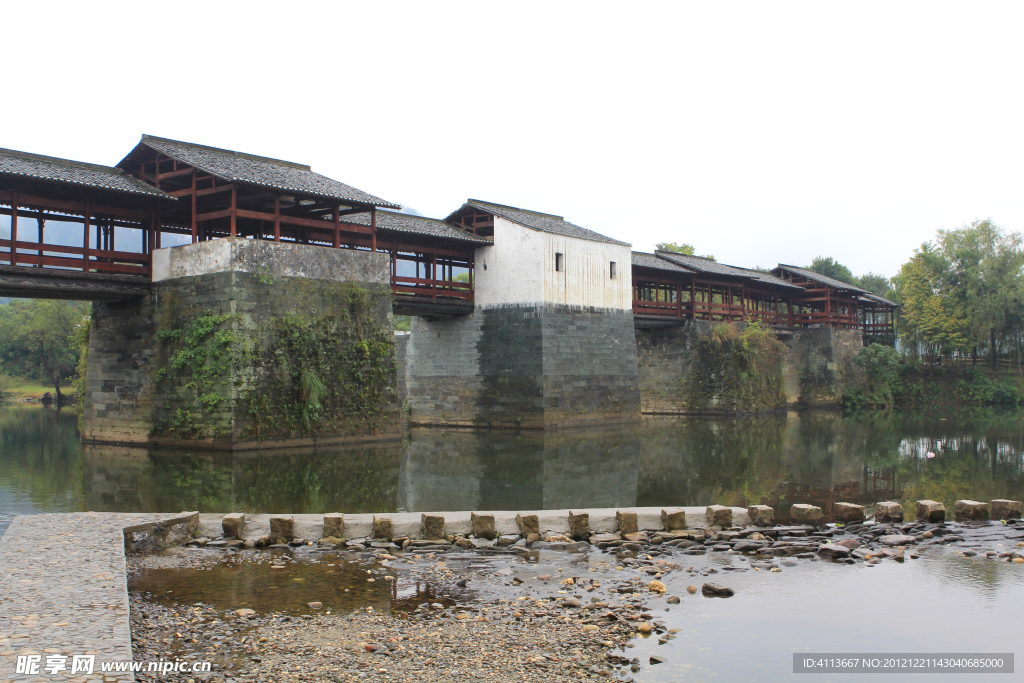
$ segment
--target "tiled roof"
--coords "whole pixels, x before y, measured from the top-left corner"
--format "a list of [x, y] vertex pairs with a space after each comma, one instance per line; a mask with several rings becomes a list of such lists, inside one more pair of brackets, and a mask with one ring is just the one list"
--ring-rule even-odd
[[871, 294], [865, 290], [848, 283], [844, 282], [828, 277], [807, 269], [783, 264], [779, 264], [772, 272], [786, 270], [802, 276], [806, 278], [834, 288], [856, 292], [863, 294]]
[[[608, 237], [565, 221], [562, 217], [473, 199], [469, 199], [459, 210], [470, 207], [502, 217], [515, 223], [547, 233], [599, 242], [628, 246], [628, 243], [618, 241]], [[451, 220], [458, 211], [449, 216], [447, 220]]]
[[685, 273], [693, 273], [693, 270], [658, 257], [653, 254], [633, 251], [632, 254], [632, 264], [633, 266]]
[[[491, 244], [490, 240], [453, 226], [441, 220], [389, 211], [377, 211], [377, 228], [400, 232], [411, 233], [483, 244]], [[364, 225], [370, 225], [370, 216], [366, 213], [343, 216], [342, 221]]]
[[121, 169], [0, 148], [0, 174], [17, 176], [44, 181], [68, 184], [136, 195], [145, 195], [173, 200], [169, 195], [143, 182], [128, 175]]
[[860, 298], [864, 300], [876, 303], [880, 303], [886, 305], [894, 307], [900, 307], [900, 305], [896, 303], [879, 296], [872, 293], [864, 293]]
[[312, 171], [310, 167], [296, 163], [151, 136], [143, 135], [141, 143], [172, 158], [229, 182], [238, 182], [306, 195], [325, 197], [349, 204], [364, 204], [399, 209], [397, 205]]
[[665, 259], [699, 272], [710, 274], [754, 280], [769, 285], [794, 289], [801, 289], [800, 287], [767, 273], [751, 269], [736, 267], [720, 263], [707, 258], [682, 254], [671, 252], [657, 251], [656, 255], [660, 258]]

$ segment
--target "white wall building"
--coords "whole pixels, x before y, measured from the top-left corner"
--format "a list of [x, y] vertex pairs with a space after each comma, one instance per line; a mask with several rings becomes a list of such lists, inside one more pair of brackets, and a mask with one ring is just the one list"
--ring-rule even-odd
[[475, 253], [475, 304], [483, 307], [508, 304], [560, 304], [632, 311], [631, 246], [567, 222], [562, 217], [475, 200], [470, 200], [447, 219], [483, 235], [493, 236], [493, 245], [478, 248]]

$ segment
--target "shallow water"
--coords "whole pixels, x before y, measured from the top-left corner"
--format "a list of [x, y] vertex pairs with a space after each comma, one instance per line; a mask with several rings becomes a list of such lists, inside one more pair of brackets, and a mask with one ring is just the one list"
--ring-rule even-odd
[[[667, 596], [645, 596], [646, 609], [668, 629], [680, 628], [674, 639], [660, 645], [657, 636], [634, 638], [632, 646], [616, 653], [641, 660], [639, 673], [620, 672], [638, 682], [705, 681], [756, 682], [793, 680], [793, 653], [820, 652], [875, 654], [900, 652], [946, 654], [967, 652], [990, 653], [1014, 652], [1024, 631], [1024, 566], [996, 560], [960, 556], [954, 549], [935, 546], [920, 550], [920, 559], [854, 565], [795, 558], [783, 564], [782, 572], [750, 571], [748, 558], [734, 553], [674, 554], [658, 557], [698, 571], [694, 574], [679, 570], [663, 575]], [[425, 602], [472, 604], [526, 596], [557, 602], [561, 577], [580, 576], [599, 579], [606, 588], [636, 572], [618, 570], [616, 556], [593, 549], [585, 552], [541, 551], [525, 558], [452, 553], [409, 563], [404, 556], [386, 563], [352, 553], [321, 553], [299, 550], [229, 554], [233, 560], [207, 569], [153, 569], [139, 571], [129, 582], [130, 591], [147, 593], [154, 602], [186, 604], [200, 602], [225, 611], [247, 606], [259, 612], [310, 613], [307, 602], [321, 601], [325, 610], [344, 611], [372, 606], [377, 613], [408, 612]], [[907, 674], [800, 674], [798, 681], [907, 681]], [[726, 599], [687, 594], [685, 586], [711, 580], [735, 589], [736, 595]], [[443, 577], [445, 567], [470, 580], [462, 589]], [[270, 569], [268, 558], [294, 557], [285, 569]], [[219, 556], [225, 551], [195, 550], [196, 555]], [[668, 658], [664, 664], [650, 665], [652, 654]], [[928, 674], [927, 680], [945, 680], [955, 675]], [[682, 597], [679, 605], [666, 604], [670, 595]], [[1022, 680], [1020, 673], [992, 680]]]
[[829, 411], [739, 418], [646, 418], [638, 428], [610, 427], [602, 430], [510, 433], [415, 429], [402, 440], [370, 446], [230, 454], [189, 450], [137, 448], [80, 444], [75, 413], [34, 406], [0, 408], [0, 516], [56, 511], [114, 511], [289, 512], [294, 513], [459, 510], [500, 510], [762, 503], [776, 506], [781, 521], [794, 501], [821, 504], [827, 517], [833, 503], [930, 498], [945, 502], [949, 510], [956, 499], [1020, 498], [1024, 493], [1024, 412], [988, 408], [846, 416]]

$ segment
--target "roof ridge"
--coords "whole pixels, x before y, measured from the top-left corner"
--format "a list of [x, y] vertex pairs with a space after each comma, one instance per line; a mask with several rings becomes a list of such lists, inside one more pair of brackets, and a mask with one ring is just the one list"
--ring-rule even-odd
[[283, 165], [312, 172], [312, 167], [308, 165], [275, 158], [262, 156], [243, 152], [183, 141], [145, 134], [143, 134], [140, 142], [145, 142], [149, 140], [185, 145], [210, 151], [228, 154], [242, 158], [251, 160]]
[[56, 163], [64, 165], [112, 173], [118, 175], [125, 175], [124, 169], [86, 162], [38, 154], [5, 148], [0, 148], [0, 154], [16, 156], [32, 160]]
[[477, 203], [497, 207], [504, 208], [556, 219], [563, 221], [566, 219], [562, 216], [514, 206], [501, 204], [484, 200], [469, 198], [466, 203]]
[[[705, 256], [701, 256], [693, 254], [685, 254], [678, 252], [659, 250], [655, 249], [655, 254], [663, 254], [687, 257], [700, 259], [711, 262], [718, 263], [721, 265], [730, 265], [728, 264], [720, 263], [711, 258]], [[731, 267], [737, 267], [735, 266], [728, 266]]]

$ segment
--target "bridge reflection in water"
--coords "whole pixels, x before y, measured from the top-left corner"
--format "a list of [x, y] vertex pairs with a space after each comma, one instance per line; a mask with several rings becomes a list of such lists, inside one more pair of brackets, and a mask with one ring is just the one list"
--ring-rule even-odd
[[[835, 501], [870, 503], [880, 500], [930, 498], [946, 502], [949, 509], [958, 497], [1019, 499], [1024, 491], [1024, 466], [1018, 414], [981, 410], [963, 415], [961, 421], [901, 415], [847, 418], [827, 412], [726, 419], [646, 419], [641, 427], [596, 431], [524, 432], [520, 434], [414, 429], [403, 441], [370, 447], [238, 454], [83, 445], [81, 469], [83, 484], [79, 509], [106, 511], [158, 511], [179, 510], [315, 513], [328, 511], [365, 512], [447, 510], [556, 509], [587, 507], [702, 505], [712, 501], [732, 505], [768, 503], [784, 514], [793, 502], [821, 504], [827, 515]], [[935, 459], [924, 458], [927, 451], [939, 453]]]

